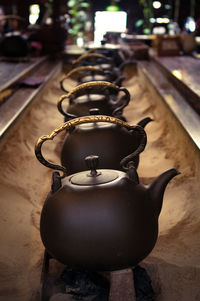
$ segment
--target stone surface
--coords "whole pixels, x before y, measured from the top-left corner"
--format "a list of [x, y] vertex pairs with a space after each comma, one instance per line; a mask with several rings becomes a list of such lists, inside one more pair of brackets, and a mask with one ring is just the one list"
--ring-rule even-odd
[[130, 301], [136, 301], [135, 291], [133, 273], [131, 269], [125, 269], [127, 270], [116, 271], [112, 272], [110, 276], [110, 290], [109, 301], [125, 301], [123, 300]]

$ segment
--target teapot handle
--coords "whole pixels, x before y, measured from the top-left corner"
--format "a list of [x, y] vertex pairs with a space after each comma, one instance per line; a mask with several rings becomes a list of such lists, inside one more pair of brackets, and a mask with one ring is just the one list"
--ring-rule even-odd
[[67, 176], [67, 171], [66, 167], [58, 165], [51, 163], [44, 158], [41, 151], [42, 146], [45, 141], [55, 139], [53, 138], [62, 131], [71, 129], [78, 125], [86, 123], [101, 122], [106, 122], [115, 124], [126, 127], [126, 128], [130, 130], [134, 130], [138, 131], [141, 136], [141, 142], [137, 149], [131, 154], [122, 159], [120, 163], [121, 165], [124, 169], [128, 169], [127, 165], [128, 165], [129, 160], [130, 161], [141, 152], [144, 150], [146, 143], [146, 134], [143, 128], [137, 125], [132, 126], [125, 122], [119, 119], [110, 116], [98, 115], [94, 115], [90, 116], [85, 116], [76, 118], [72, 120], [66, 122], [62, 124], [54, 130], [53, 130], [51, 134], [40, 137], [37, 141], [35, 145], [35, 154], [40, 163], [44, 165], [49, 168], [62, 171], [63, 173], [64, 174], [60, 177], [63, 178]]
[[110, 59], [103, 55], [98, 53], [87, 53], [85, 54], [84, 54], [78, 57], [76, 60], [72, 61], [73, 66], [74, 65], [85, 59], [90, 58], [100, 58], [107, 62], [108, 62], [112, 63], [111, 59]]
[[[126, 94], [122, 96], [116, 104], [117, 106], [112, 113], [113, 116], [117, 118], [118, 118], [122, 117], [123, 111], [124, 108], [129, 104], [130, 100], [130, 94], [128, 98]], [[125, 89], [125, 90], [127, 89], [122, 87], [120, 91], [124, 91], [125, 93], [127, 92], [123, 90]]]
[[67, 93], [69, 93], [69, 91], [65, 89], [63, 84], [66, 79], [70, 77], [75, 73], [81, 71], [90, 71], [99, 72], [103, 73], [103, 72], [100, 68], [92, 66], [80, 66], [82, 67], [77, 67], [68, 72], [66, 75], [64, 75], [60, 81], [60, 85], [62, 90]]
[[[127, 105], [130, 100], [130, 95], [129, 91], [125, 88], [124, 87], [120, 87], [112, 83], [104, 81], [90, 81], [92, 82], [87, 82], [79, 85], [69, 92], [68, 94], [64, 95], [61, 96], [58, 101], [57, 106], [59, 112], [66, 117], [68, 117], [68, 116], [65, 112], [62, 107], [62, 104], [63, 100], [68, 99], [78, 92], [87, 93], [87, 92], [91, 94], [92, 88], [102, 89], [103, 90], [107, 88], [112, 89], [118, 92], [122, 91], [125, 95], [123, 97], [123, 103], [121, 107], [121, 100], [118, 102], [120, 102], [120, 106], [119, 110], [121, 110]], [[117, 107], [117, 102], [116, 105]]]

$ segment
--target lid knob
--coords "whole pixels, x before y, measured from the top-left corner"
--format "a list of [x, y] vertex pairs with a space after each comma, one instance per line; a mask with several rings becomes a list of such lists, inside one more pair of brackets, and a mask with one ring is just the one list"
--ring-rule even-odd
[[98, 173], [96, 169], [97, 169], [99, 162], [99, 156], [95, 155], [89, 155], [91, 156], [87, 156], [85, 159], [86, 164], [87, 166], [90, 170], [91, 171], [90, 174], [87, 175], [90, 176], [94, 177], [99, 175], [101, 173]]
[[86, 186], [94, 186], [102, 184], [108, 184], [108, 183], [113, 181], [119, 177], [118, 171], [106, 169], [100, 169], [97, 171], [99, 160], [99, 156], [95, 155], [90, 155], [85, 158], [85, 163], [86, 161], [87, 166], [90, 170], [89, 173], [87, 169], [87, 171], [83, 171], [79, 173], [77, 173], [71, 176], [70, 181], [71, 183], [75, 185]]

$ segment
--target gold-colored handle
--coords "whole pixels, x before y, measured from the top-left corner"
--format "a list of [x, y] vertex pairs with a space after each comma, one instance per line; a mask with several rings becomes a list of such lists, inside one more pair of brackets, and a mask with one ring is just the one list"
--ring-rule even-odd
[[87, 71], [100, 72], [104, 73], [103, 72], [100, 68], [92, 66], [80, 66], [82, 67], [77, 67], [68, 72], [67, 74], [63, 76], [60, 82], [61, 89], [66, 92], [68, 93], [69, 91], [65, 89], [63, 84], [66, 79], [70, 77], [75, 73], [79, 72], [80, 71]]
[[78, 63], [83, 60], [90, 57], [102, 58], [103, 59], [108, 60], [107, 57], [101, 54], [97, 53], [87, 53], [82, 55], [72, 62], [73, 65]]
[[101, 115], [92, 115], [94, 116], [89, 116], [79, 117], [72, 120], [66, 122], [62, 124], [54, 130], [53, 130], [51, 134], [40, 137], [37, 141], [35, 145], [35, 154], [40, 163], [44, 165], [49, 168], [62, 171], [63, 173], [64, 174], [60, 177], [63, 178], [67, 175], [67, 171], [66, 167], [65, 167], [51, 163], [44, 158], [41, 151], [42, 146], [44, 142], [48, 140], [52, 140], [62, 131], [71, 129], [78, 125], [86, 123], [102, 122], [106, 122], [115, 124], [126, 127], [126, 128], [131, 129], [138, 127], [136, 124], [136, 126], [132, 126], [125, 122], [121, 120], [114, 117]]
[[79, 93], [82, 95], [87, 93], [89, 94], [93, 92], [92, 89], [94, 90], [95, 88], [98, 89], [99, 94], [101, 89], [103, 90], [106, 88], [113, 89], [119, 92], [120, 91], [124, 92], [127, 98], [129, 99], [130, 97], [130, 95], [127, 89], [118, 86], [112, 83], [105, 81], [90, 81], [92, 82], [87, 82], [79, 85], [77, 86], [67, 94], [66, 95], [62, 95], [59, 99], [57, 105], [58, 110], [62, 115], [66, 116], [66, 114], [63, 109], [62, 107], [62, 103], [64, 99], [68, 99], [77, 93]]
[[94, 66], [79, 66], [81, 67], [77, 67], [68, 72], [66, 75], [65, 74], [61, 80], [62, 81], [68, 78], [73, 74], [80, 71], [103, 71], [99, 68]]

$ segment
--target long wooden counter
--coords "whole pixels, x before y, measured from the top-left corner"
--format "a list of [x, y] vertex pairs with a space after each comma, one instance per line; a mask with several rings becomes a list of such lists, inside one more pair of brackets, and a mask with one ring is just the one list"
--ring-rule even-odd
[[200, 59], [188, 55], [188, 56], [166, 57], [154, 57], [154, 60], [164, 67], [169, 72], [174, 76], [177, 78], [199, 97], [200, 97]]
[[[199, 112], [200, 104], [200, 90], [198, 86], [198, 82], [200, 77], [200, 61], [192, 57], [187, 56], [181, 57], [154, 57], [149, 61], [143, 61], [139, 62], [139, 71], [145, 83], [149, 82], [152, 89], [161, 96], [164, 102], [171, 110], [197, 147], [200, 149], [200, 110]], [[178, 78], [178, 74], [183, 76]]]
[[156, 56], [152, 56], [152, 59], [156, 64], [162, 71], [169, 80], [193, 108], [200, 116], [200, 87], [199, 83], [200, 75], [200, 60], [192, 56], [184, 55], [185, 56], [160, 57]]
[[19, 61], [18, 62], [14, 61], [10, 61], [0, 60], [0, 91], [2, 91], [10, 86], [20, 79], [25, 76], [30, 72], [34, 70], [40, 66], [43, 62], [47, 60], [47, 57], [34, 57], [36, 58], [32, 58]]
[[[0, 105], [0, 140], [7, 134], [9, 129], [15, 124], [18, 119], [22, 115], [32, 102], [38, 95], [43, 89], [56, 72], [61, 69], [62, 63], [56, 60], [50, 60], [46, 57], [38, 57], [26, 62], [20, 62], [16, 63], [12, 62], [0, 62], [0, 92], [11, 90], [12, 94], [4, 101]], [[33, 85], [28, 85], [24, 84], [25, 79], [33, 82], [38, 80], [39, 84]]]

